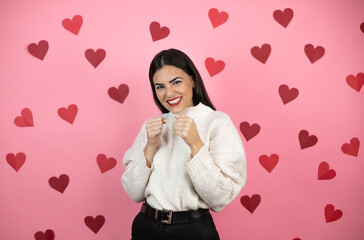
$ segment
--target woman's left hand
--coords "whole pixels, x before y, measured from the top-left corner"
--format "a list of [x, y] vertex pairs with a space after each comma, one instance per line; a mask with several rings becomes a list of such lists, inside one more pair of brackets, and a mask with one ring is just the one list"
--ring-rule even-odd
[[176, 135], [180, 136], [186, 143], [189, 147], [190, 147], [192, 156], [193, 156], [198, 153], [198, 152], [202, 147], [204, 145], [198, 133], [197, 128], [193, 119], [184, 114], [177, 116], [177, 121], [174, 128], [175, 130]]

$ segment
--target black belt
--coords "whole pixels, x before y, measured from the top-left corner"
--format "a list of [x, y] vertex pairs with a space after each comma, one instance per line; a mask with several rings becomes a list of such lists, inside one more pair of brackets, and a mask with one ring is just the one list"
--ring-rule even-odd
[[154, 219], [162, 223], [171, 224], [175, 223], [177, 221], [195, 219], [193, 218], [198, 218], [202, 216], [210, 214], [209, 209], [203, 209], [184, 211], [157, 210], [153, 208], [147, 204], [143, 202], [140, 212], [142, 213], [146, 216], [150, 218]]

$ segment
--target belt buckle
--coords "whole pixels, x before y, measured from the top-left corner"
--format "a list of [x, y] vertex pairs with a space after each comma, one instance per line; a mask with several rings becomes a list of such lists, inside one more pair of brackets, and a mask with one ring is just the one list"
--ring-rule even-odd
[[166, 210], [164, 208], [162, 212], [164, 213], [168, 213], [168, 220], [164, 219], [161, 220], [161, 223], [170, 224], [171, 224], [172, 216], [172, 210]]

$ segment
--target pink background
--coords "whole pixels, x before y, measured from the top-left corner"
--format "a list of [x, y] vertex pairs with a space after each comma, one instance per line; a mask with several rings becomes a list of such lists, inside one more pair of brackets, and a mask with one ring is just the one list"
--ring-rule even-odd
[[[363, 221], [364, 211], [364, 170], [363, 147], [359, 148], [358, 158], [341, 152], [341, 146], [355, 137], [364, 142], [364, 90], [357, 92], [346, 83], [346, 77], [364, 72], [364, 35], [359, 26], [364, 20], [364, 3], [360, 0], [316, 0], [196, 1], [123, 1], [103, 0], [21, 1], [0, 2], [0, 194], [0, 240], [34, 239], [35, 232], [52, 229], [56, 239], [130, 239], [131, 224], [141, 205], [131, 201], [121, 186], [120, 179], [123, 172], [122, 157], [133, 141], [144, 120], [160, 114], [153, 101], [148, 79], [148, 68], [153, 56], [161, 50], [173, 47], [183, 50], [192, 58], [201, 74], [210, 97], [217, 109], [229, 114], [238, 130], [241, 122], [258, 123], [261, 127], [260, 133], [248, 141], [241, 135], [246, 150], [248, 173], [247, 184], [237, 198], [221, 212], [213, 214], [221, 239], [338, 239], [364, 239]], [[49, 49], [43, 61], [31, 56], [26, 47], [41, 40], [49, 41]], [[166, 38], [153, 42], [148, 27], [153, 20], [169, 28], [171, 33]], [[83, 17], [83, 24], [77, 36], [63, 28], [62, 20], [78, 14]], [[111, 99], [107, 92], [110, 87], [117, 87], [121, 84], [128, 84], [130, 92], [123, 104]], [[284, 106], [278, 92], [278, 87], [283, 84], [299, 89], [299, 96]], [[86, 60], [84, 52], [88, 49], [106, 49], [106, 58], [95, 68]], [[261, 63], [251, 55], [250, 48], [270, 43], [272, 51], [266, 63]], [[23, 108], [29, 108], [33, 113], [34, 127], [18, 127], [13, 123]], [[286, 29], [274, 20], [273, 11], [291, 8], [295, 15]], [[72, 125], [59, 117], [56, 110], [75, 103], [79, 111]], [[228, 21], [214, 29], [207, 14], [212, 7], [229, 14]], [[205, 60], [208, 56], [225, 62], [225, 69], [211, 78], [205, 66]], [[325, 55], [312, 64], [304, 53], [305, 44], [325, 47]], [[84, 223], [85, 216], [104, 215], [106, 222], [96, 235]], [[17, 173], [6, 161], [6, 154], [24, 152], [27, 160]], [[48, 180], [66, 173], [71, 180], [63, 194], [50, 187]], [[117, 159], [117, 166], [102, 174], [96, 161], [98, 153]], [[269, 174], [259, 162], [259, 155], [279, 154], [279, 163]], [[317, 145], [304, 149], [300, 148], [298, 134], [302, 129], [318, 137]], [[337, 172], [332, 180], [317, 180], [318, 166], [324, 160]], [[251, 214], [240, 202], [241, 196], [261, 195], [261, 203]], [[332, 204], [343, 212], [343, 216], [335, 221], [326, 223], [324, 211], [326, 204]]]

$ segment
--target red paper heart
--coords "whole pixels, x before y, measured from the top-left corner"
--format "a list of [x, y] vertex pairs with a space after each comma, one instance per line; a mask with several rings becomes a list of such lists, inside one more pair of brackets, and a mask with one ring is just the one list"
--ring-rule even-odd
[[314, 135], [309, 136], [309, 135], [308, 131], [304, 130], [301, 130], [299, 133], [299, 140], [301, 149], [307, 148], [313, 146], [318, 142], [318, 138]]
[[346, 81], [349, 86], [358, 92], [360, 92], [361, 89], [364, 84], [364, 73], [358, 73], [356, 76], [356, 77], [352, 75], [347, 76]]
[[6, 155], [6, 159], [9, 165], [17, 172], [18, 172], [21, 167], [22, 167], [25, 162], [26, 158], [26, 155], [22, 152], [20, 152], [16, 154], [16, 157], [13, 153], [9, 153]]
[[68, 175], [64, 174], [61, 174], [59, 178], [55, 177], [51, 177], [49, 180], [49, 185], [54, 189], [62, 193], [64, 192], [68, 185], [70, 180]]
[[64, 120], [70, 123], [70, 124], [74, 124], [73, 123], [78, 112], [78, 108], [77, 105], [73, 104], [70, 104], [67, 109], [62, 107], [58, 109], [58, 115]]
[[271, 46], [268, 44], [263, 44], [261, 48], [257, 47], [259, 46], [253, 46], [255, 47], [251, 48], [251, 53], [253, 57], [264, 64], [265, 64], [267, 60], [270, 55], [271, 51]]
[[279, 88], [279, 94], [284, 104], [286, 104], [291, 101], [298, 97], [299, 92], [298, 89], [294, 88], [289, 89], [289, 87], [288, 86], [283, 84]]
[[261, 201], [261, 196], [259, 194], [255, 194], [251, 197], [250, 197], [247, 195], [242, 196], [240, 200], [242, 205], [250, 212], [253, 213], [260, 203]]
[[38, 240], [53, 240], [54, 238], [54, 234], [53, 230], [48, 229], [48, 231], [47, 229], [45, 233], [44, 233], [40, 231], [39, 230], [36, 234], [35, 232], [35, 239]]
[[341, 149], [343, 153], [357, 157], [358, 155], [360, 143], [359, 139], [355, 137], [350, 140], [350, 144], [348, 143], [344, 143], [341, 148]]
[[27, 48], [30, 54], [37, 58], [41, 60], [43, 60], [48, 50], [49, 46], [48, 42], [46, 40], [42, 40], [38, 42], [38, 45], [34, 43], [29, 44]]
[[212, 77], [217, 74], [221, 72], [225, 67], [225, 63], [221, 60], [215, 61], [214, 58], [213, 58], [210, 57], [205, 60], [205, 64], [206, 68], [209, 73], [210, 77]]
[[75, 15], [72, 20], [68, 18], [64, 19], [62, 22], [63, 27], [67, 30], [75, 34], [76, 35], [78, 35], [79, 32], [83, 22], [83, 20], [82, 16], [78, 15]]
[[23, 108], [21, 112], [21, 116], [17, 116], [14, 120], [15, 125], [19, 127], [33, 127], [34, 125], [33, 120], [33, 116], [31, 110], [27, 108]]
[[336, 210], [335, 211], [335, 207], [331, 204], [327, 204], [325, 208], [325, 215], [326, 223], [335, 221], [341, 218], [343, 214], [341, 210], [340, 209]]
[[155, 21], [150, 24], [150, 31], [152, 38], [153, 42], [159, 40], [166, 38], [170, 33], [170, 31], [168, 27], [161, 27], [159, 22], [158, 22]]
[[243, 122], [241, 123], [240, 124], [240, 130], [247, 141], [248, 141], [257, 135], [260, 131], [260, 125], [259, 125], [255, 123], [250, 126], [251, 125], [247, 122]]
[[221, 25], [227, 21], [229, 16], [227, 12], [221, 11], [223, 12], [219, 12], [218, 9], [214, 8], [211, 8], [208, 13], [209, 18], [213, 26], [213, 28], [215, 28]]
[[316, 62], [319, 59], [324, 55], [325, 51], [325, 49], [321, 46], [319, 46], [315, 48], [314, 47], [312, 44], [306, 44], [304, 50], [306, 55], [310, 61], [312, 63]]
[[105, 217], [101, 215], [99, 215], [95, 217], [97, 218], [93, 218], [92, 216], [87, 216], [84, 220], [85, 223], [95, 234], [101, 229], [105, 222]]
[[101, 171], [101, 173], [103, 173], [109, 170], [114, 168], [116, 166], [117, 162], [115, 158], [107, 158], [106, 155], [102, 154], [99, 154], [97, 157], [97, 163]]
[[336, 174], [335, 170], [331, 169], [329, 169], [329, 164], [326, 162], [321, 162], [318, 168], [318, 180], [328, 180], [333, 179], [336, 175]]
[[118, 89], [114, 87], [109, 88], [108, 91], [108, 95], [114, 100], [121, 103], [122, 104], [125, 100], [129, 93], [129, 89], [128, 85], [124, 84], [120, 84], [122, 85], [119, 85]]
[[286, 8], [283, 12], [280, 10], [276, 10], [273, 12], [273, 16], [276, 21], [281, 25], [286, 28], [292, 19], [293, 17], [293, 10], [290, 8]]
[[279, 160], [279, 156], [276, 154], [271, 154], [269, 158], [267, 155], [262, 155], [259, 157], [259, 161], [262, 166], [270, 173], [275, 167], [278, 164]]
[[106, 51], [103, 49], [97, 49], [96, 52], [92, 49], [87, 49], [85, 52], [85, 56], [86, 58], [94, 67], [95, 68], [103, 61], [106, 55]]
[[363, 33], [364, 33], [364, 21], [362, 24], [361, 22], [360, 28]]

